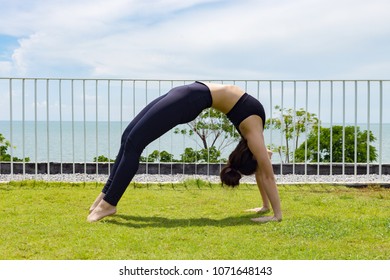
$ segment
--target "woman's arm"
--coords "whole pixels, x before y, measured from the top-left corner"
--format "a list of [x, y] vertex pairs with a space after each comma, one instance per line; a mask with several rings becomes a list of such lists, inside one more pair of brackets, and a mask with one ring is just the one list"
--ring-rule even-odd
[[257, 222], [280, 221], [282, 220], [282, 213], [279, 195], [276, 184], [273, 170], [271, 162], [269, 159], [268, 151], [264, 142], [263, 131], [261, 123], [260, 118], [256, 116], [250, 116], [241, 123], [240, 130], [247, 141], [249, 148], [257, 161], [258, 166], [256, 172], [256, 177], [259, 187], [263, 188], [270, 202], [274, 213], [274, 217], [263, 217], [252, 219]]

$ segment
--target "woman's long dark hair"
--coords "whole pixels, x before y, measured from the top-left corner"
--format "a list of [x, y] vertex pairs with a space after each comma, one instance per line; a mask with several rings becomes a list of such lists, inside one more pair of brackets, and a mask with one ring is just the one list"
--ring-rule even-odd
[[253, 157], [253, 155], [248, 146], [246, 140], [242, 138], [236, 147], [230, 155], [228, 160], [228, 164], [221, 170], [220, 175], [221, 180], [223, 184], [233, 187], [238, 186], [241, 178], [241, 174], [248, 175], [255, 173], [257, 165], [257, 161]]

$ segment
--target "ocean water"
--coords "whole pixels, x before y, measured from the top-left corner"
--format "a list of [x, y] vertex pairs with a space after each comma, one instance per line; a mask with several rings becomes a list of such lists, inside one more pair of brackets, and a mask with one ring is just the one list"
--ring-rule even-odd
[[[7, 140], [12, 142], [13, 150], [13, 156], [18, 158], [29, 157], [31, 162], [92, 162], [95, 157], [101, 155], [114, 159], [118, 151], [122, 132], [128, 124], [124, 122], [111, 122], [109, 126], [107, 122], [88, 122], [52, 121], [48, 122], [44, 121], [24, 121], [13, 121], [11, 126], [9, 121], [0, 121], [0, 132]], [[184, 136], [170, 131], [149, 145], [144, 151], [143, 156], [146, 156], [155, 150], [165, 150], [172, 154], [178, 160], [186, 147], [191, 147], [195, 149], [201, 149], [200, 140], [195, 136]], [[390, 163], [390, 124], [382, 124], [382, 143], [381, 158], [382, 163]], [[281, 135], [276, 131], [265, 130], [265, 137], [266, 143], [270, 144], [271, 138], [274, 145], [280, 145], [281, 141]], [[378, 152], [380, 147], [379, 143], [380, 129], [379, 124], [371, 124], [370, 129], [378, 140], [371, 144], [376, 147]], [[222, 156], [226, 158], [234, 147], [234, 143], [223, 150]], [[273, 163], [279, 163], [280, 159], [277, 154], [273, 158]], [[367, 130], [367, 124], [360, 125], [361, 130]]]
[[[24, 121], [12, 121], [12, 129], [9, 121], [0, 121], [0, 132], [7, 140], [12, 142], [13, 150], [13, 156], [20, 158], [29, 157], [31, 162], [92, 162], [94, 158], [100, 155], [115, 159], [119, 149], [122, 132], [126, 127], [128, 123], [122, 122], [109, 122], [97, 122], [65, 121], [61, 122], [57, 121], [52, 121], [48, 122], [44, 121]], [[172, 129], [164, 135], [147, 146], [142, 155], [147, 156], [155, 150], [164, 150], [174, 155], [174, 159], [179, 159], [185, 148], [190, 147], [197, 149], [201, 149], [200, 143], [195, 136], [190, 137], [180, 134], [175, 134]], [[226, 149], [224, 156], [227, 157], [230, 150]], [[182, 124], [182, 129], [186, 126]]]

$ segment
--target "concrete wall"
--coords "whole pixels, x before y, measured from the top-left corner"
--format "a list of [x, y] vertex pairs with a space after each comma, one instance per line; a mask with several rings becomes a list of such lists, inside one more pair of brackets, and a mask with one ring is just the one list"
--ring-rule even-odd
[[[70, 174], [74, 173], [101, 174], [108, 174], [109, 167], [109, 163], [74, 163], [36, 163], [25, 163], [13, 162], [13, 174], [23, 174], [23, 169], [26, 174], [47, 174], [48, 166], [50, 169], [50, 174]], [[167, 163], [141, 163], [137, 174], [188, 174], [211, 175], [219, 175], [220, 169], [223, 168], [224, 164], [191, 164], [175, 163], [171, 164]], [[308, 175], [317, 175], [318, 169], [320, 175], [336, 175], [340, 174], [353, 175], [355, 171], [355, 164], [337, 164], [307, 164], [305, 167], [305, 164], [273, 164], [275, 174], [305, 174], [305, 168]], [[0, 174], [11, 174], [11, 164], [8, 162], [0, 162]], [[356, 164], [357, 175], [367, 175], [367, 164]], [[369, 164], [369, 174], [379, 174], [379, 164]], [[384, 164], [382, 167], [382, 175], [390, 175], [390, 164]]]

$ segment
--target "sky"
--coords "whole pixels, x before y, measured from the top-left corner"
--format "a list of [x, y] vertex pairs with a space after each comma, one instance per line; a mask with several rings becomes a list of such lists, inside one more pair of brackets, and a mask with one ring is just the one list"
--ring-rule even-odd
[[0, 0], [0, 77], [98, 78], [161, 79], [197, 79], [202, 80], [239, 79], [390, 79], [390, 1], [386, 0], [187, 0], [34, 0]]

